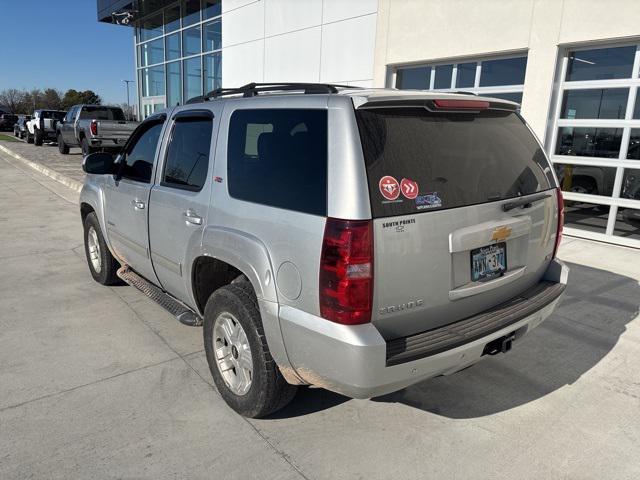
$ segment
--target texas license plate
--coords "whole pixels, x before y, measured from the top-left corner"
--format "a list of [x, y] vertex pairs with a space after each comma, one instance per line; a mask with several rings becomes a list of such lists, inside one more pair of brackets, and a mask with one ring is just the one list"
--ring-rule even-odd
[[503, 242], [475, 249], [470, 252], [471, 260], [471, 281], [486, 281], [503, 275], [506, 270], [506, 243]]

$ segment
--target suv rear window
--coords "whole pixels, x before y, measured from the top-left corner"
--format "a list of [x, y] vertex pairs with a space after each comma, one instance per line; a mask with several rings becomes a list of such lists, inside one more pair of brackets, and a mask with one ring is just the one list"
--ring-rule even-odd
[[424, 108], [405, 107], [399, 108], [360, 109], [356, 113], [368, 176], [372, 213], [374, 217], [383, 217], [473, 205], [526, 195], [551, 188], [554, 184], [553, 174], [544, 154], [533, 136], [517, 113], [498, 110], [486, 110], [479, 112], [431, 112]]
[[125, 120], [123, 111], [119, 108], [99, 106], [84, 106], [80, 114], [80, 119], [101, 120], [108, 120], [123, 121]]
[[327, 111], [304, 109], [255, 109], [235, 111], [231, 116], [229, 129], [228, 160], [229, 194], [235, 198], [255, 203], [317, 215], [326, 215], [327, 207]]

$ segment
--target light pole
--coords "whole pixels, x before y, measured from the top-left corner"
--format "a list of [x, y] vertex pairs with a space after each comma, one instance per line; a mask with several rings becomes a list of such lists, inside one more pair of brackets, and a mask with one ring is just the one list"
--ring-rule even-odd
[[124, 82], [126, 84], [127, 98], [127, 104], [129, 112], [128, 111], [129, 115], [131, 114], [130, 110], [131, 110], [130, 102], [129, 89], [129, 83], [133, 83], [135, 81], [131, 80], [123, 80], [123, 84]]

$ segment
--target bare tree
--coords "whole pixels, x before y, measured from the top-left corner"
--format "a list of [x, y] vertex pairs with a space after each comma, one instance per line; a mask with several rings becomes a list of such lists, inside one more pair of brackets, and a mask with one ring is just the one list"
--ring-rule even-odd
[[6, 107], [13, 113], [19, 113], [24, 99], [25, 93], [19, 90], [11, 88], [12, 89], [7, 89], [0, 92], [0, 104]]

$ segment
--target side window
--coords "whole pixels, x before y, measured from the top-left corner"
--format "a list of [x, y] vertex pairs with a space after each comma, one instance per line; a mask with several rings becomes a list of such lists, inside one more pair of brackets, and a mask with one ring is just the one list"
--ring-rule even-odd
[[256, 109], [252, 110], [236, 110], [230, 118], [228, 150], [228, 181], [230, 195], [235, 198], [251, 202], [295, 211], [324, 216], [327, 211], [327, 110], [281, 109]]
[[70, 123], [73, 121], [76, 111], [77, 107], [72, 107], [67, 113], [65, 119], [64, 118], [65, 123]]
[[205, 184], [209, 163], [213, 122], [211, 118], [195, 117], [183, 117], [175, 121], [167, 151], [162, 181], [162, 185], [194, 191], [200, 191]]
[[157, 146], [163, 125], [163, 122], [153, 124], [140, 132], [129, 146], [125, 155], [125, 161], [122, 167], [121, 176], [133, 180], [146, 183], [150, 182], [153, 164]]

